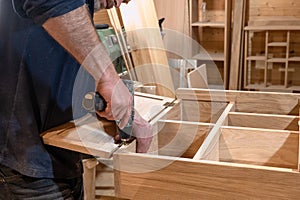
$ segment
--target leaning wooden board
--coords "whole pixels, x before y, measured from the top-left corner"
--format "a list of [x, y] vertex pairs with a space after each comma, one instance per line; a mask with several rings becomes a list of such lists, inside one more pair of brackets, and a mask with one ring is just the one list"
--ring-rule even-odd
[[126, 147], [113, 153], [114, 176], [115, 182], [115, 192], [118, 197], [130, 199], [245, 199], [298, 199], [300, 195], [299, 152], [299, 94], [215, 90], [203, 89], [178, 89], [176, 95], [179, 103], [167, 109], [165, 113], [152, 120], [157, 139], [158, 151], [147, 154], [138, 154], [134, 152], [134, 148]]

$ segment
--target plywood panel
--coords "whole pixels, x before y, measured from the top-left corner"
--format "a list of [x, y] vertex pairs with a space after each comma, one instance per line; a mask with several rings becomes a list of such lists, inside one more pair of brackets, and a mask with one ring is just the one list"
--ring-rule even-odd
[[259, 128], [270, 129], [281, 130], [285, 130], [298, 131], [299, 129], [298, 122], [300, 117], [296, 116], [276, 115], [263, 114], [249, 113], [243, 113], [233, 112], [228, 114], [228, 121], [230, 126], [238, 126], [242, 127]]
[[[253, 168], [246, 165], [242, 165], [222, 164], [217, 162], [201, 161], [193, 161], [190, 159], [182, 159], [162, 157], [156, 157], [144, 155], [127, 155], [123, 154], [114, 157], [118, 163], [122, 163], [121, 171], [119, 172], [119, 179], [116, 192], [118, 196], [131, 199], [159, 199], [200, 199], [229, 199], [298, 199], [300, 192], [298, 185], [300, 178], [299, 174], [291, 171], [276, 169], [272, 170], [261, 167]], [[137, 172], [141, 169], [147, 171], [151, 170], [154, 165], [165, 165], [166, 167], [146, 173], [128, 173], [128, 170]]]
[[297, 169], [298, 161], [298, 132], [285, 131], [273, 130], [264, 130], [245, 128], [238, 128], [228, 127], [221, 130], [220, 143], [220, 161], [223, 161], [237, 163], [242, 163], [260, 165]]
[[165, 18], [165, 20], [163, 23], [163, 28], [181, 32], [182, 33], [188, 35], [189, 35], [189, 25], [188, 4], [188, 0], [162, 0], [164, 1], [158, 0], [154, 0], [154, 4], [156, 9], [157, 17], [158, 19]]
[[300, 17], [299, 10], [300, 12], [300, 2], [296, 0], [286, 0], [282, 1], [274, 0], [251, 0], [249, 5], [250, 11], [250, 16], [295, 16]]
[[278, 0], [247, 0], [248, 10], [248, 20], [251, 24], [253, 23], [257, 23], [257, 25], [265, 25], [271, 22], [271, 23], [281, 25], [289, 25], [287, 24], [294, 25], [299, 25], [300, 15], [300, 2], [296, 0], [276, 1]]
[[119, 148], [117, 144], [114, 143], [114, 136], [116, 132], [116, 127], [114, 123], [103, 120], [99, 122], [96, 117], [92, 115], [88, 114], [87, 115], [73, 122], [69, 122], [60, 126], [54, 128], [47, 131], [42, 134], [43, 140], [45, 144], [54, 146], [75, 151], [91, 155], [107, 158], [111, 157], [113, 152]]
[[298, 100], [300, 96], [299, 94], [268, 92], [253, 92], [243, 91], [219, 90], [197, 89], [178, 89], [176, 93], [177, 97], [180, 99], [216, 101], [235, 101], [235, 106], [236, 111], [241, 112], [272, 114], [296, 115], [297, 117], [299, 114], [299, 107]]
[[154, 2], [158, 19], [166, 18], [165, 19], [162, 25], [163, 29], [163, 40], [165, 47], [168, 51], [167, 52], [168, 58], [184, 58], [186, 59], [192, 57], [191, 46], [192, 45], [189, 37], [190, 33], [189, 20], [189, 15], [188, 0], [154, 0]]
[[193, 158], [199, 148], [202, 144], [205, 138], [212, 127], [210, 126], [212, 125], [196, 123], [195, 124], [182, 122], [181, 121], [173, 122], [165, 122], [161, 121], [157, 123], [159, 127], [158, 139], [159, 155], [164, 155], [188, 158]]
[[238, 1], [235, 1], [234, 10], [233, 27], [233, 31], [232, 35], [233, 39], [232, 41], [231, 56], [229, 72], [230, 72], [229, 87], [230, 90], [236, 90], [241, 88], [241, 75], [242, 61], [241, 63], [242, 57], [242, 49], [243, 51], [242, 45], [244, 41], [243, 32], [244, 34], [243, 29], [245, 22], [245, 20], [246, 0], [242, 0]]

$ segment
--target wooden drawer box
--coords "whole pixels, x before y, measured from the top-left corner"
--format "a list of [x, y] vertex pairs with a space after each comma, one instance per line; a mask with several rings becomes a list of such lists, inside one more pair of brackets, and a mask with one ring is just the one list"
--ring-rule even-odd
[[[115, 193], [118, 197], [132, 199], [298, 199], [300, 195], [299, 154], [299, 94], [211, 90], [203, 89], [179, 89], [176, 94], [178, 104], [165, 104], [163, 113], [153, 115], [151, 121], [156, 133], [151, 148], [152, 152], [145, 154], [138, 154], [134, 152], [134, 142], [128, 146], [114, 151], [112, 160], [114, 167]], [[44, 135], [45, 142], [52, 145], [55, 137], [53, 131]]]

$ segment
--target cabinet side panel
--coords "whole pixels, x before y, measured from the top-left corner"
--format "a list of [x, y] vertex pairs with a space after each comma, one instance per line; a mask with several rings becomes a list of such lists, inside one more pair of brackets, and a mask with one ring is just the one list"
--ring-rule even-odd
[[[197, 199], [201, 196], [201, 199], [229, 199], [233, 198], [240, 199], [254, 198], [267, 199], [298, 199], [300, 192], [298, 185], [300, 178], [298, 173], [257, 169], [244, 167], [240, 167], [218, 164], [205, 163], [200, 161], [194, 162], [187, 159], [174, 159], [172, 163], [168, 158], [151, 157], [146, 155], [127, 155], [123, 154], [118, 156], [118, 161], [122, 166], [119, 178], [120, 189], [118, 195], [123, 198], [134, 199], [161, 199], [193, 199]], [[153, 165], [164, 164], [168, 164], [164, 168], [146, 173], [130, 173], [124, 171], [128, 170], [149, 170]]]

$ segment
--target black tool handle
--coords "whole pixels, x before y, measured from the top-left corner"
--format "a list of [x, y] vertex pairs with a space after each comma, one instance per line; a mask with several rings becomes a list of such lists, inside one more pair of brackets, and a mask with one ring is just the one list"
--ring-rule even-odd
[[97, 92], [95, 94], [95, 109], [96, 111], [100, 111], [101, 112], [105, 110], [107, 106], [107, 104], [104, 98]]
[[97, 92], [94, 93], [90, 92], [85, 95], [83, 101], [82, 100], [82, 105], [88, 112], [92, 112], [99, 111], [101, 112], [105, 110], [107, 106], [107, 104], [104, 98]]

